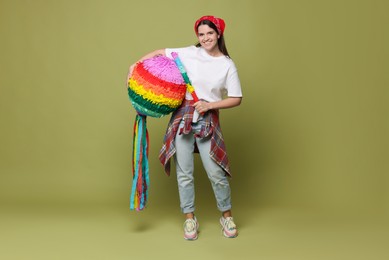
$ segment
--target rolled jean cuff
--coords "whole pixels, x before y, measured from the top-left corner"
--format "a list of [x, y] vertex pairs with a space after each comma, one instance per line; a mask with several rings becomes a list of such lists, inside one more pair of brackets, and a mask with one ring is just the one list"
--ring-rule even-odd
[[220, 212], [224, 212], [230, 210], [231, 210], [232, 207], [231, 206], [227, 206], [225, 207], [218, 207], [218, 208]]
[[189, 209], [185, 208], [183, 208], [181, 209], [182, 213], [186, 214], [191, 213], [193, 213], [195, 210], [195, 208], [187, 208]]

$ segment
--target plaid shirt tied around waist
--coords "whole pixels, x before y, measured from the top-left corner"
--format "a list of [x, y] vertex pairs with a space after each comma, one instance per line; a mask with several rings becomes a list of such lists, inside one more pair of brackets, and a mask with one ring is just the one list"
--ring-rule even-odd
[[[163, 145], [159, 154], [159, 161], [163, 164], [166, 174], [170, 176], [170, 158], [176, 153], [175, 138], [178, 130], [179, 134], [191, 134], [193, 115], [195, 109], [193, 105], [194, 104], [193, 100], [184, 100], [181, 106], [175, 111], [173, 113], [168, 125], [166, 133], [164, 137]], [[201, 138], [211, 136], [211, 148], [209, 154], [212, 159], [224, 170], [227, 176], [231, 177], [231, 174], [225, 144], [223, 138], [219, 121], [219, 114], [218, 110], [209, 110], [203, 115], [204, 125], [199, 133], [194, 136]], [[181, 121], [184, 120], [184, 127], [178, 129]], [[198, 152], [195, 145], [195, 152]]]

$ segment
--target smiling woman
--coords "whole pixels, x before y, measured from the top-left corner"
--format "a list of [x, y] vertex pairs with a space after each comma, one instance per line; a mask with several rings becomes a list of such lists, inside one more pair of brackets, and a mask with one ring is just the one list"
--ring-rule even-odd
[[132, 77], [135, 68], [138, 63], [156, 56], [161, 55], [171, 58], [177, 54], [191, 83], [190, 89], [194, 88], [199, 100], [194, 100], [188, 87], [181, 106], [173, 113], [166, 132], [163, 145], [159, 156], [167, 174], [170, 175], [170, 160], [173, 156], [175, 162], [181, 209], [185, 216], [184, 229], [184, 238], [188, 240], [197, 240], [199, 224], [195, 215], [194, 167], [193, 156], [194, 151], [199, 153], [214, 192], [218, 210], [223, 214], [219, 220], [223, 230], [223, 236], [232, 238], [238, 235], [236, 226], [232, 217], [231, 207], [231, 192], [228, 178], [231, 174], [229, 163], [219, 121], [219, 109], [231, 108], [240, 105], [242, 97], [242, 92], [236, 66], [229, 56], [224, 40], [225, 23], [223, 19], [212, 16], [203, 16], [195, 22], [194, 28], [198, 41], [197, 45], [181, 48], [169, 48], [154, 51], [144, 56], [129, 69], [128, 80]]

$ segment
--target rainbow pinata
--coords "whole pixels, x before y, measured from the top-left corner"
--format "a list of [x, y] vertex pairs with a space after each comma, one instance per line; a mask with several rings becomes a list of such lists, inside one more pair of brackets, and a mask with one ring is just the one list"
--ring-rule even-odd
[[134, 125], [132, 162], [133, 176], [133, 181], [130, 200], [130, 209], [143, 210], [146, 206], [148, 198], [149, 182], [149, 174], [148, 155], [149, 141], [146, 120], [147, 116], [156, 117], [158, 118], [167, 115], [177, 109], [185, 98], [186, 86], [184, 79], [179, 69], [173, 60], [164, 56], [157, 56], [146, 60], [137, 64], [134, 69], [131, 77], [128, 81], [128, 92], [131, 102], [137, 113]]
[[138, 63], [134, 68], [132, 76], [129, 80], [128, 85], [129, 85], [128, 92], [132, 104], [138, 113], [145, 116], [160, 117], [167, 115], [177, 109], [181, 104], [185, 96], [186, 90], [186, 86], [183, 78], [179, 70], [173, 60], [164, 56], [157, 56]]

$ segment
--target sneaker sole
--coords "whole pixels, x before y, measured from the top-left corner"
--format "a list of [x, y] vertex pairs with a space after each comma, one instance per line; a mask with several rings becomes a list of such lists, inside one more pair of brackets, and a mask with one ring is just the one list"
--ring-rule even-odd
[[197, 240], [198, 236], [197, 236], [193, 238], [185, 237], [184, 235], [184, 239], [190, 241], [192, 241]]
[[235, 238], [239, 235], [238, 234], [232, 235], [228, 235], [224, 232], [223, 231], [223, 236], [227, 238]]
[[184, 239], [187, 240], [192, 241], [193, 240], [197, 240], [198, 236], [197, 234], [200, 232], [197, 230], [196, 236], [192, 238], [193, 237], [186, 237], [184, 234]]

